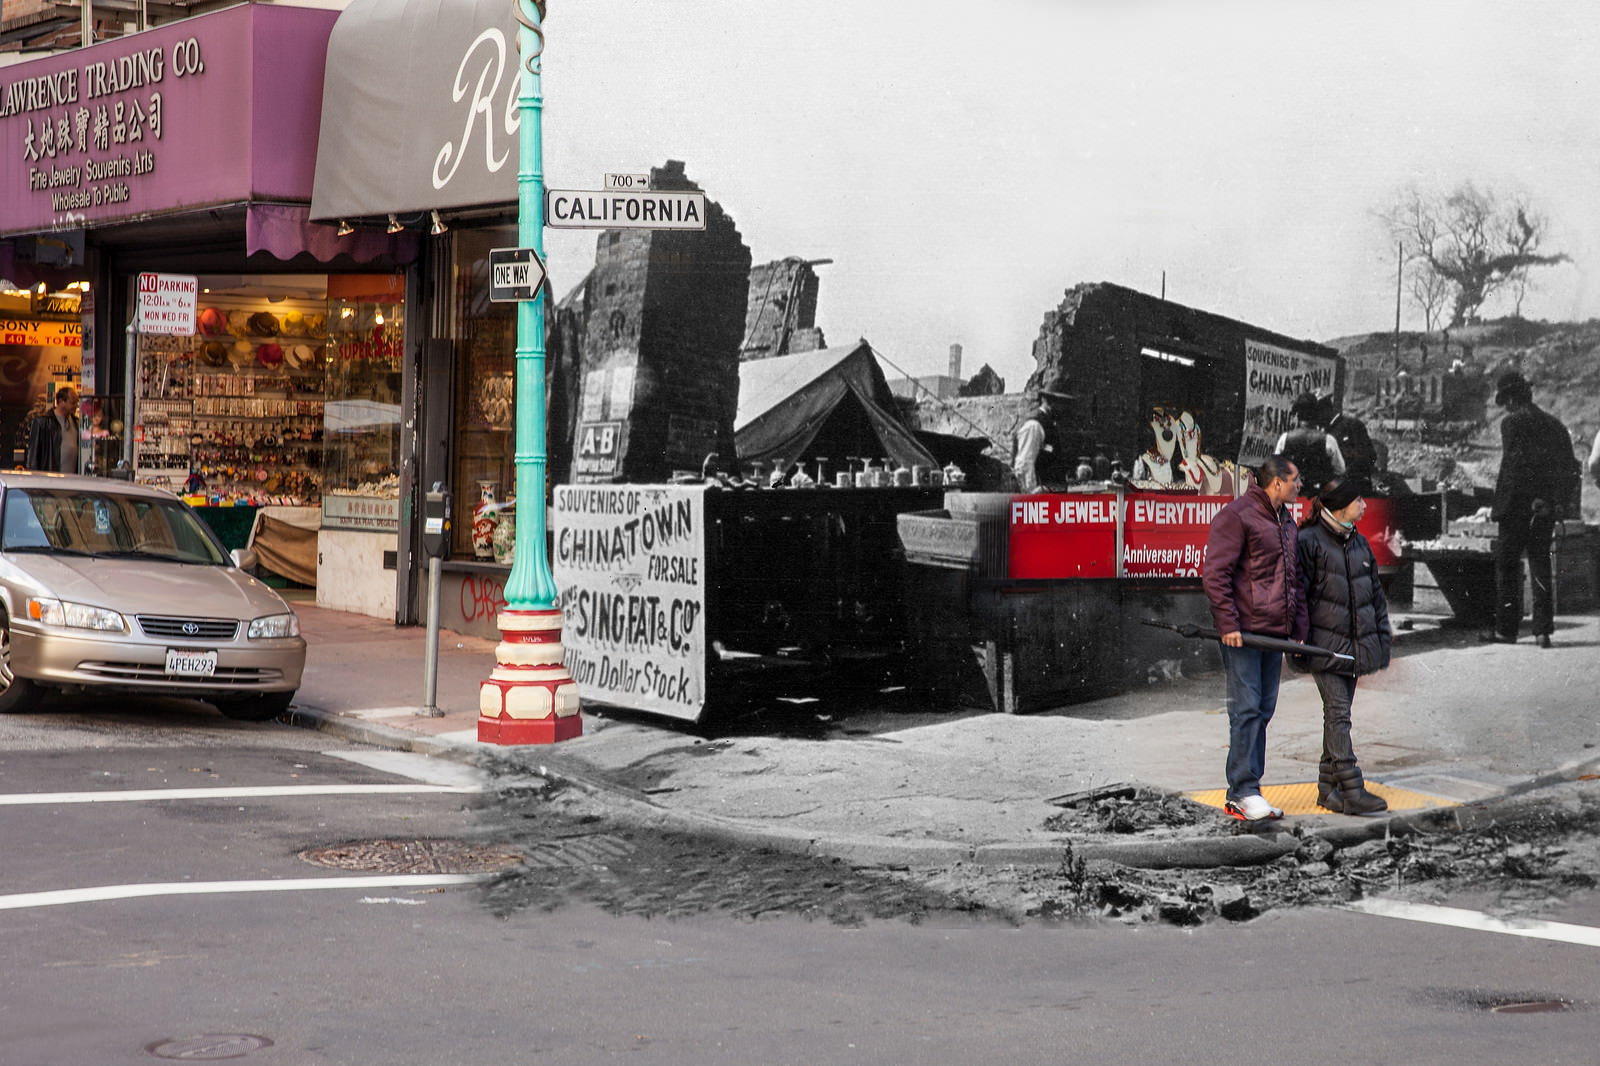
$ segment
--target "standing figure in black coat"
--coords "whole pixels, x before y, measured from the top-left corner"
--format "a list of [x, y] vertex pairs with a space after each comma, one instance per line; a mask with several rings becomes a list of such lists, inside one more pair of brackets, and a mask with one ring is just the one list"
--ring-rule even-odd
[[1387, 809], [1386, 800], [1366, 790], [1351, 740], [1351, 710], [1358, 677], [1389, 666], [1392, 638], [1387, 606], [1373, 550], [1355, 526], [1366, 506], [1353, 481], [1336, 478], [1326, 484], [1300, 525], [1298, 540], [1299, 568], [1305, 589], [1310, 628], [1307, 643], [1354, 657], [1354, 661], [1318, 656], [1299, 657], [1312, 672], [1323, 702], [1323, 748], [1319, 767], [1318, 806], [1337, 813], [1370, 815]]
[[1572, 515], [1571, 485], [1578, 468], [1570, 435], [1561, 421], [1534, 405], [1530, 386], [1520, 373], [1509, 370], [1498, 379], [1495, 402], [1509, 410], [1501, 422], [1503, 452], [1490, 517], [1499, 524], [1496, 545], [1496, 605], [1493, 631], [1481, 635], [1482, 640], [1500, 643], [1517, 642], [1523, 603], [1522, 561], [1525, 554], [1532, 593], [1531, 628], [1535, 644], [1549, 649], [1554, 626], [1553, 613], [1551, 551], [1555, 521]]
[[1324, 423], [1328, 434], [1334, 438], [1345, 464], [1345, 476], [1355, 482], [1357, 489], [1363, 493], [1371, 493], [1379, 466], [1379, 450], [1372, 440], [1364, 422], [1338, 408], [1331, 395], [1323, 399]]

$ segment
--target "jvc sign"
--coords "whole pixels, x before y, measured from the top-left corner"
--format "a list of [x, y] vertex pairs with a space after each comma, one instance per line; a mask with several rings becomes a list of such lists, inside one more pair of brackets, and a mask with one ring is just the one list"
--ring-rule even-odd
[[544, 265], [533, 248], [505, 248], [490, 250], [491, 278], [490, 298], [492, 302], [522, 302], [536, 299], [546, 276]]

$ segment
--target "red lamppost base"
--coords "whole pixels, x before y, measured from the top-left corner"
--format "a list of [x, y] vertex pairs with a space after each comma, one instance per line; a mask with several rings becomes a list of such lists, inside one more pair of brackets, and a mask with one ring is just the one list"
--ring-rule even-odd
[[505, 610], [496, 617], [502, 640], [496, 650], [497, 664], [490, 678], [480, 685], [479, 742], [506, 745], [548, 744], [582, 735], [578, 689], [564, 665], [564, 650], [560, 642], [562, 616], [558, 610], [538, 611]]

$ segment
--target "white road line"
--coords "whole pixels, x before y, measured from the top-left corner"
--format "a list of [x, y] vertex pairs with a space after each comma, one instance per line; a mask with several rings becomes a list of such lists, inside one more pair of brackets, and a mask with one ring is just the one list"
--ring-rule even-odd
[[411, 784], [330, 784], [326, 785], [258, 786], [65, 792], [55, 793], [28, 793], [0, 795], [0, 806], [50, 805], [84, 803], [139, 802], [198, 799], [202, 800], [329, 795], [366, 795], [430, 793], [468, 794], [482, 792], [482, 787]]
[[357, 889], [433, 887], [474, 883], [488, 875], [445, 875], [441, 874], [312, 878], [307, 879], [129, 884], [47, 891], [0, 896], [0, 910], [8, 910], [114, 900], [166, 896]]
[[329, 750], [321, 754], [422, 783], [454, 786], [481, 785], [488, 780], [488, 774], [476, 768], [418, 753], [381, 750]]
[[1412, 903], [1379, 898], [1369, 898], [1345, 904], [1346, 908], [1374, 915], [1474, 930], [1600, 947], [1600, 928], [1532, 919], [1503, 920], [1472, 910]]

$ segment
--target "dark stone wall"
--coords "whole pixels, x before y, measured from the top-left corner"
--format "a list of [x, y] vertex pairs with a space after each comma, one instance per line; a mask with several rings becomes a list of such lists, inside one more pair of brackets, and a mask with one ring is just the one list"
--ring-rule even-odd
[[[584, 380], [579, 395], [572, 481], [661, 482], [678, 469], [699, 469], [708, 451], [731, 459], [738, 392], [739, 353], [744, 331], [751, 257], [732, 219], [716, 203], [708, 201], [705, 231], [603, 230], [598, 241], [595, 268], [584, 286], [581, 337], [581, 368]], [[584, 444], [588, 427], [619, 425], [620, 432], [613, 461], [586, 460]], [[694, 190], [679, 161], [652, 170], [653, 189]]]
[[[1205, 451], [1223, 458], [1235, 458], [1241, 443], [1245, 411], [1245, 339], [1335, 358], [1336, 350], [1310, 341], [1290, 338], [1250, 324], [1184, 306], [1110, 283], [1087, 283], [1068, 289], [1060, 306], [1046, 313], [1032, 351], [1037, 365], [1026, 386], [1029, 395], [1042, 388], [1073, 394], [1065, 422], [1098, 450], [1129, 465], [1141, 449], [1139, 433], [1146, 416], [1145, 375], [1156, 371], [1140, 349], [1149, 346], [1196, 360], [1198, 371], [1191, 395], [1171, 397], [1193, 408], [1203, 427]], [[1343, 393], [1342, 368], [1335, 387], [1336, 396]]]

